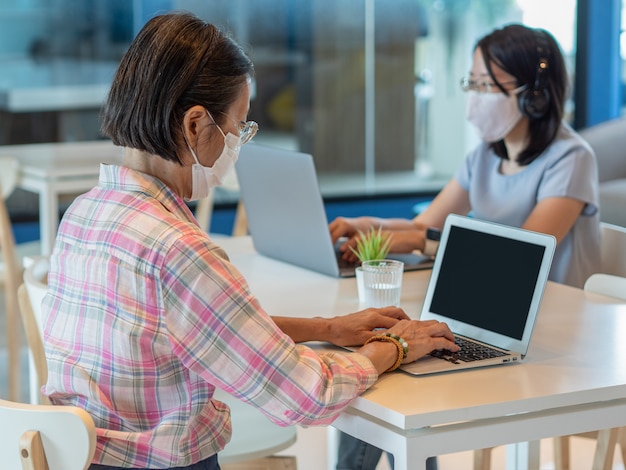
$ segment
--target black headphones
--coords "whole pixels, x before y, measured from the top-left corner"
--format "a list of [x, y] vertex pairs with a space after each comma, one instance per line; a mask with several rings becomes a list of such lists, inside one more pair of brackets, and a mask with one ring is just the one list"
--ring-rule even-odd
[[550, 94], [546, 83], [549, 66], [548, 56], [550, 55], [550, 50], [547, 41], [542, 31], [536, 31], [537, 43], [537, 50], [538, 60], [533, 88], [522, 90], [518, 95], [518, 105], [521, 112], [528, 118], [532, 120], [541, 118], [548, 112], [550, 101]]

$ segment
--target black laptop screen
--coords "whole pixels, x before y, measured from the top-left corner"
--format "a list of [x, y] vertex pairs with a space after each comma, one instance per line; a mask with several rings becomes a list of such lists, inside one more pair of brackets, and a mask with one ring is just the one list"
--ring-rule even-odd
[[460, 227], [452, 226], [448, 238], [444, 253], [442, 262], [431, 302], [430, 311], [443, 316], [516, 339], [521, 341], [535, 289], [544, 253], [545, 247], [526, 242]]

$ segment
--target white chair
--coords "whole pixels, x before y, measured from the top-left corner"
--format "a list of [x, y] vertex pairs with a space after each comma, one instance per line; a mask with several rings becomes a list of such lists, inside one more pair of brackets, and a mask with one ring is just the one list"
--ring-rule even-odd
[[626, 277], [612, 275], [610, 274], [597, 273], [590, 276], [585, 283], [584, 288], [585, 291], [596, 293], [607, 296], [626, 301]]
[[31, 359], [31, 404], [21, 404], [0, 400], [0, 422], [12, 424], [0, 426], [0, 454], [7, 468], [17, 468], [20, 463], [23, 470], [83, 470], [89, 467], [95, 451], [96, 433], [92, 418], [81, 408], [62, 406], [49, 406], [48, 398], [40, 394], [41, 387], [47, 378], [47, 370], [41, 334], [40, 308], [32, 309], [31, 299], [38, 306], [46, 291], [45, 276], [47, 269], [47, 258], [35, 262], [25, 271], [24, 277], [28, 280], [18, 288], [18, 303], [29, 347], [29, 355]]
[[621, 226], [601, 222], [600, 226], [601, 230], [601, 272], [603, 273], [626, 277], [626, 228]]
[[22, 257], [40, 253], [40, 243], [36, 241], [16, 245], [9, 215], [5, 201], [15, 188], [18, 177], [19, 165], [17, 159], [7, 156], [0, 156], [0, 282], [3, 286], [5, 293], [5, 303], [8, 371], [8, 399], [17, 401], [20, 393], [19, 387], [20, 381], [20, 336], [19, 317], [17, 301], [17, 289], [20, 284], [23, 267], [21, 261]]
[[24, 272], [24, 283], [18, 288], [18, 299], [22, 321], [29, 349], [29, 380], [30, 402], [34, 404], [49, 404], [49, 400], [41, 394], [41, 387], [47, 382], [47, 368], [42, 337], [41, 303], [47, 290], [47, 273], [49, 269], [49, 259], [45, 257], [39, 257], [34, 259]]
[[20, 469], [25, 470], [85, 470], [90, 464], [96, 448], [96, 431], [92, 418], [83, 410], [75, 407], [38, 405], [18, 403], [0, 399], [0, 449], [1, 467], [14, 470]]
[[624, 149], [626, 145], [626, 118], [618, 118], [606, 121], [581, 130], [580, 135], [592, 146], [597, 158], [599, 182], [600, 214], [601, 221], [619, 225], [626, 226], [626, 211], [622, 210], [626, 197], [626, 159], [624, 155]]
[[[612, 297], [626, 301], [626, 228], [606, 223], [601, 223], [601, 273], [595, 273], [588, 278], [584, 286], [585, 291]], [[626, 428], [623, 427], [573, 435], [579, 437], [593, 438], [597, 440], [592, 469], [597, 470], [608, 470], [612, 468], [616, 443], [620, 445], [623, 461], [626, 465]], [[569, 446], [570, 436], [561, 436], [554, 439], [555, 470], [566, 470], [570, 468], [569, 461]]]
[[[253, 468], [260, 470], [296, 470], [296, 458], [291, 456], [274, 456], [274, 454], [289, 447], [296, 441], [297, 432], [295, 427], [281, 427], [272, 423], [261, 412], [223, 392], [217, 391], [216, 396], [230, 406], [231, 411], [233, 434], [231, 441], [218, 456], [223, 470], [243, 470]], [[48, 403], [47, 398], [40, 393], [41, 387], [47, 379], [47, 370], [42, 338], [41, 303], [47, 290], [47, 274], [49, 267], [48, 257], [39, 257], [24, 271], [24, 284], [19, 288], [20, 306], [28, 342], [31, 359], [30, 391], [32, 403]]]

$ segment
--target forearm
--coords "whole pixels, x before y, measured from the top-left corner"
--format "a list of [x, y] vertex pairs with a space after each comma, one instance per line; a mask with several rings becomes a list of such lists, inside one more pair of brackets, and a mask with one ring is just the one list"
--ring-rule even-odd
[[376, 228], [380, 227], [384, 230], [397, 231], [404, 230], [408, 230], [415, 229], [415, 226], [412, 220], [408, 219], [398, 218], [384, 218], [368, 217], [370, 223], [369, 226]]
[[417, 228], [414, 224], [411, 227], [404, 230], [399, 230], [391, 232], [391, 252], [402, 253], [409, 253], [415, 250], [423, 250], [425, 241], [426, 228]]
[[[272, 318], [282, 331], [290, 337], [294, 342], [317, 341], [322, 341], [333, 342], [331, 336], [332, 336], [331, 319], [318, 317], [312, 318], [295, 318], [274, 316]], [[396, 362], [398, 352], [396, 348], [393, 344], [381, 342], [375, 342], [362, 346], [357, 352], [367, 357], [372, 363], [376, 369], [379, 375], [389, 369]]]
[[388, 342], [370, 342], [359, 349], [358, 352], [366, 357], [370, 360], [377, 371], [379, 376], [392, 367], [398, 358], [398, 350], [395, 345]]
[[273, 316], [272, 319], [282, 331], [290, 337], [295, 343], [310, 341], [330, 341], [330, 332], [331, 328], [329, 319], [319, 317], [309, 318], [295, 318], [289, 317]]

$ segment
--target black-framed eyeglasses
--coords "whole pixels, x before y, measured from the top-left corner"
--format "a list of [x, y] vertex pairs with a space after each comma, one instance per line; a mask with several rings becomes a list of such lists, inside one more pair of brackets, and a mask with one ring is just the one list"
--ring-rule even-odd
[[[479, 81], [475, 81], [466, 76], [462, 78], [460, 84], [461, 88], [464, 92], [471, 91], [475, 91], [481, 93], [501, 92], [501, 90], [496, 83], [484, 81], [484, 80]], [[514, 80], [500, 83], [500, 86], [515, 84], [518, 83]]]

